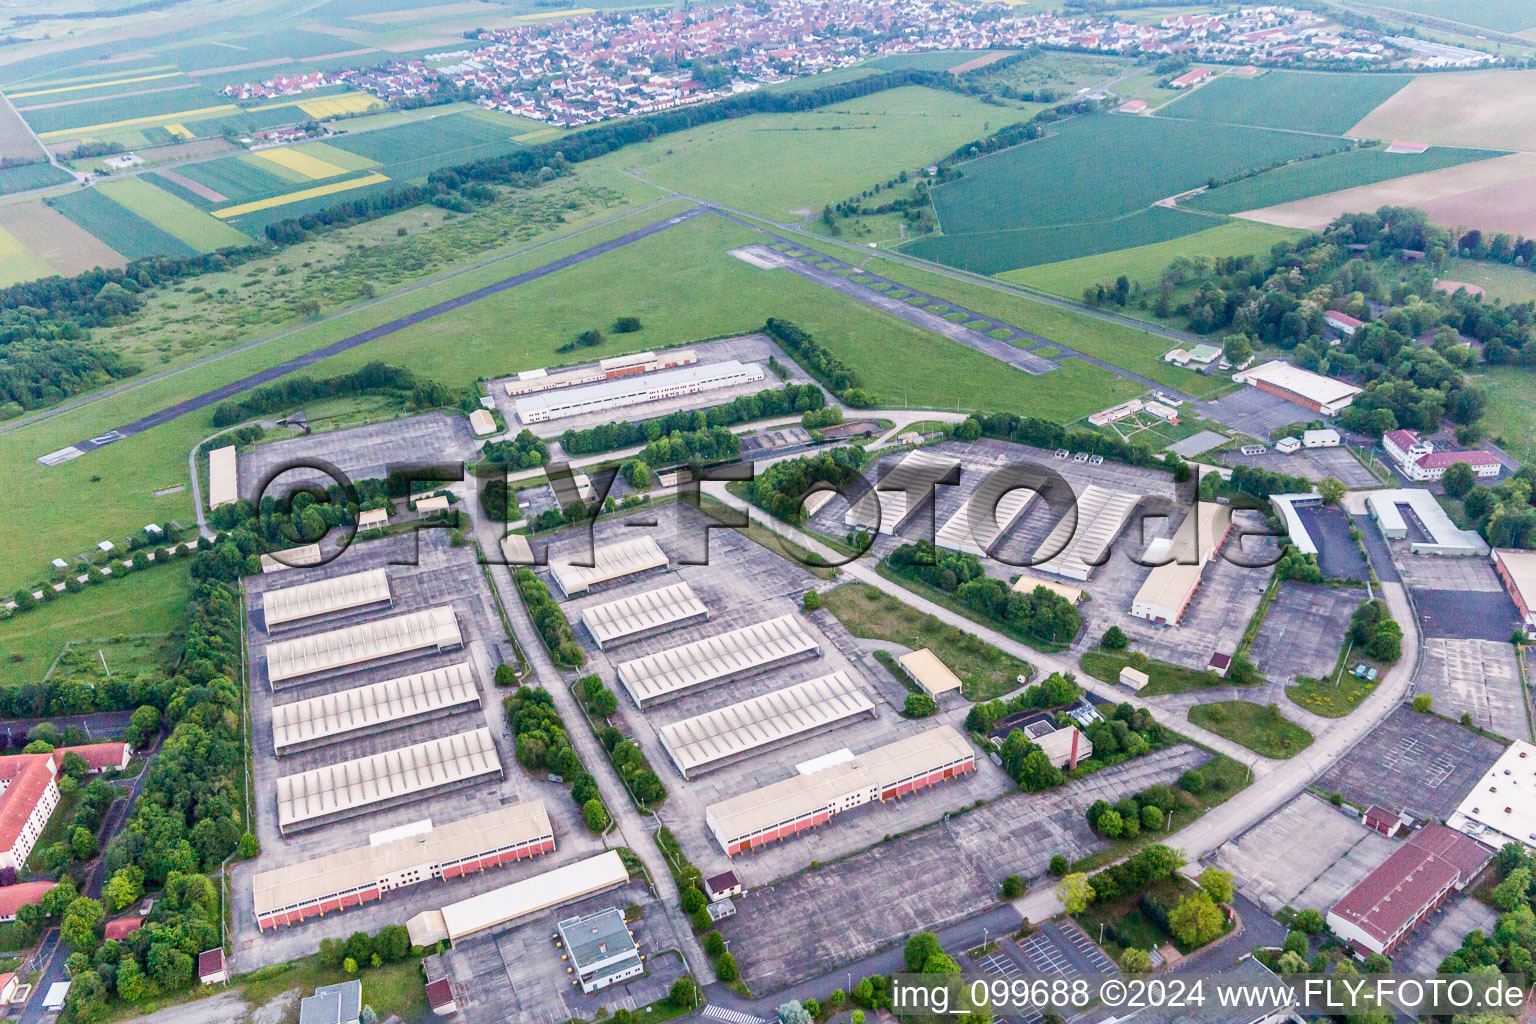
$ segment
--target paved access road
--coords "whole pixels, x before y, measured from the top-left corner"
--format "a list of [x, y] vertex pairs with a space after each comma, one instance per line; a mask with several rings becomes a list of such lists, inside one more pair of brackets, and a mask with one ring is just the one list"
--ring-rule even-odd
[[275, 380], [328, 358], [473, 303], [613, 251], [699, 216], [707, 210], [702, 207], [694, 207], [681, 214], [647, 226], [536, 268], [427, 307], [268, 368], [96, 436], [74, 443], [78, 453], [84, 453], [139, 433]]

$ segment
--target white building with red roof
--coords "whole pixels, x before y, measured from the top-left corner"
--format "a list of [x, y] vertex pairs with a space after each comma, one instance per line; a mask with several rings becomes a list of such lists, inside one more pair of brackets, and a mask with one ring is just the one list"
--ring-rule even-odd
[[39, 903], [45, 894], [58, 884], [52, 881], [40, 881], [38, 882], [20, 882], [12, 885], [0, 886], [0, 923], [9, 922], [15, 920], [21, 907], [26, 905]]
[[1497, 479], [1501, 473], [1502, 464], [1492, 453], [1482, 450], [1459, 451], [1455, 450], [1438, 450], [1429, 442], [1422, 440], [1416, 431], [1400, 429], [1385, 433], [1382, 446], [1406, 478], [1416, 481], [1431, 481], [1440, 479], [1451, 465], [1462, 463], [1469, 464], [1477, 477], [1483, 479]]
[[91, 774], [127, 767], [130, 752], [126, 742], [60, 748], [48, 754], [20, 755], [0, 758], [0, 885], [8, 885], [22, 869], [60, 798], [57, 777], [65, 756], [71, 752], [85, 759]]
[[1493, 852], [1459, 831], [1433, 823], [1413, 835], [1333, 906], [1327, 916], [1327, 923], [1338, 937], [1361, 951], [1387, 955], [1452, 892], [1465, 889], [1491, 857]]

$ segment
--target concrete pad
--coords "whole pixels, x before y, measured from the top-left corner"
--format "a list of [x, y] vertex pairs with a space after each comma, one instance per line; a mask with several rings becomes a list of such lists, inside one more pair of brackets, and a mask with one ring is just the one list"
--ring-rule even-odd
[[1435, 712], [1453, 717], [1469, 714], [1476, 725], [1505, 737], [1526, 739], [1530, 737], [1524, 690], [1514, 647], [1506, 642], [1472, 639], [1429, 638], [1424, 641], [1424, 654], [1414, 684], [1416, 692], [1432, 695]]
[[1464, 937], [1473, 930], [1480, 930], [1491, 937], [1496, 923], [1496, 915], [1493, 910], [1464, 893], [1452, 893], [1440, 907], [1414, 929], [1392, 957], [1397, 971], [1426, 974], [1435, 973], [1444, 958], [1459, 948]]
[[1364, 590], [1332, 587], [1285, 581], [1268, 612], [1263, 625], [1250, 650], [1250, 658], [1269, 679], [1292, 683], [1299, 676], [1319, 678], [1334, 670], [1353, 611], [1367, 598]]

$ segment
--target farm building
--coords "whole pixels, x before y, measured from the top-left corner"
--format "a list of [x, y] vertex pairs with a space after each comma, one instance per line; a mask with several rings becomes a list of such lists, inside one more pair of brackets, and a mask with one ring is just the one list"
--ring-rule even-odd
[[928, 695], [936, 700], [944, 693], [962, 691], [962, 682], [929, 648], [923, 648], [901, 656], [898, 660], [899, 664]]
[[874, 704], [846, 673], [839, 671], [660, 727], [658, 734], [662, 744], [685, 780], [751, 753], [846, 722], [861, 715], [875, 715]]
[[675, 584], [586, 608], [581, 614], [581, 619], [601, 650], [607, 650], [620, 645], [707, 620], [709, 611], [687, 582]]
[[465, 662], [272, 707], [273, 750], [279, 756], [381, 732], [411, 723], [442, 717], [480, 702], [478, 687], [470, 664]]
[[629, 877], [618, 851], [610, 851], [566, 865], [454, 903], [437, 910], [423, 911], [406, 922], [412, 945], [428, 946], [446, 939], [453, 942], [489, 929], [508, 924], [537, 912], [624, 885]]
[[1536, 629], [1536, 552], [1502, 548], [1493, 550], [1492, 559], [1495, 570], [1517, 608], [1527, 630]]
[[1430, 824], [1406, 840], [1387, 859], [1340, 899], [1326, 916], [1333, 933], [1357, 949], [1369, 953], [1390, 954], [1406, 935], [1452, 892], [1464, 889], [1491, 857], [1491, 851], [1447, 826]]
[[[652, 570], [667, 568], [670, 563], [667, 556], [650, 536], [642, 536], [577, 552], [550, 560], [550, 570], [563, 595], [569, 599], [602, 585]], [[576, 564], [591, 561], [592, 565]]]
[[253, 912], [261, 930], [289, 925], [382, 898], [391, 891], [432, 879], [451, 879], [555, 850], [553, 831], [541, 800], [505, 807], [396, 838], [370, 837], [370, 844], [256, 874], [253, 879]]
[[1147, 101], [1142, 100], [1131, 100], [1123, 103], [1117, 108], [1119, 112], [1136, 115], [1144, 113], [1148, 107]]
[[895, 534], [913, 514], [933, 501], [935, 485], [957, 473], [957, 462], [920, 449], [909, 452], [880, 476], [877, 483], [858, 498], [843, 518], [845, 525], [870, 530], [889, 535]]
[[865, 752], [851, 759], [808, 774], [799, 774], [748, 793], [712, 804], [706, 810], [706, 822], [727, 855], [733, 855], [826, 823], [836, 814], [867, 804], [895, 799], [934, 784], [975, 770], [974, 751], [968, 740], [950, 726], [940, 726]]
[[1109, 547], [1123, 528], [1140, 500], [1136, 494], [1088, 484], [1077, 498], [1075, 513], [1071, 510], [1060, 519], [1034, 553], [1035, 569], [1086, 582], [1107, 556]]
[[225, 446], [208, 452], [209, 484], [209, 510], [215, 509], [223, 505], [232, 503], [239, 500], [236, 452], [235, 446]]
[[1232, 524], [1232, 509], [1228, 505], [1201, 501], [1186, 517], [1173, 537], [1154, 541], [1148, 547], [1143, 561], [1155, 563], [1169, 557], [1173, 560], [1154, 567], [1133, 598], [1130, 614], [1156, 623], [1177, 624], [1199, 585], [1205, 567], [1226, 539]]
[[1332, 416], [1349, 406], [1362, 389], [1342, 381], [1299, 368], [1279, 360], [1273, 360], [1235, 374], [1233, 379], [1322, 414]]
[[305, 677], [337, 672], [370, 662], [420, 652], [449, 650], [462, 646], [463, 641], [452, 605], [441, 605], [419, 611], [362, 623], [334, 631], [270, 644], [266, 649], [269, 683], [275, 691], [281, 683], [290, 687]]
[[1485, 556], [1491, 550], [1478, 534], [1457, 528], [1429, 491], [1416, 488], [1403, 488], [1368, 492], [1366, 499], [1367, 509], [1384, 536], [1389, 540], [1409, 538], [1411, 532], [1430, 537], [1425, 541], [1412, 541], [1411, 552], [1418, 554], [1433, 554], [1453, 556]]
[[1497, 479], [1502, 471], [1502, 463], [1491, 453], [1483, 450], [1461, 451], [1437, 450], [1433, 444], [1422, 440], [1416, 431], [1398, 428], [1383, 435], [1383, 447], [1405, 477], [1415, 481], [1431, 481], [1440, 479], [1452, 464], [1465, 463], [1471, 466], [1476, 477], [1483, 479]]
[[1214, 69], [1206, 68], [1198, 68], [1170, 80], [1169, 87], [1176, 89], [1184, 89], [1197, 84], [1212, 76]]
[[392, 597], [386, 572], [382, 567], [359, 573], [323, 579], [291, 587], [269, 591], [262, 595], [264, 618], [269, 632], [277, 627], [303, 621], [310, 618], [369, 607], [376, 604], [392, 605]]
[[1447, 821], [1448, 825], [1495, 848], [1510, 842], [1520, 844], [1529, 850], [1536, 850], [1536, 747], [1524, 740], [1514, 740], [1464, 799]]
[[521, 422], [528, 424], [548, 422], [597, 411], [603, 411], [730, 387], [762, 380], [765, 374], [758, 364], [744, 364], [735, 360], [724, 360], [716, 363], [687, 366], [651, 374], [638, 373], [613, 377], [597, 383], [535, 394], [520, 398], [516, 401], [516, 413]]
[[284, 836], [328, 823], [405, 804], [432, 794], [459, 788], [489, 777], [502, 778], [503, 771], [490, 730], [484, 727], [474, 731], [438, 738], [277, 779], [278, 818], [280, 831]]
[[616, 665], [616, 675], [638, 708], [643, 709], [689, 692], [821, 655], [818, 641], [804, 629], [798, 616], [784, 615]]
[[1044, 475], [1015, 472], [996, 472], [988, 475], [956, 511], [935, 532], [935, 542], [938, 547], [984, 557], [1009, 530], [1046, 484]]
[[607, 908], [591, 915], [563, 920], [557, 923], [557, 931], [582, 991], [589, 994], [639, 975], [644, 972], [644, 962], [622, 911], [616, 908]]

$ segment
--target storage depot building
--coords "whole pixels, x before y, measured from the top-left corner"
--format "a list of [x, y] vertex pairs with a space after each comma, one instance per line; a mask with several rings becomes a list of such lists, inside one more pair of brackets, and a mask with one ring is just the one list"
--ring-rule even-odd
[[641, 710], [689, 692], [821, 655], [818, 642], [806, 631], [798, 615], [784, 615], [616, 665], [617, 678]]
[[[906, 454], [854, 502], [844, 517], [845, 525], [872, 530], [885, 534], [893, 534], [919, 509], [933, 500], [935, 488], [939, 481], [957, 473], [959, 465], [953, 458], [946, 458], [921, 449], [915, 449]], [[915, 494], [919, 497], [915, 503], [910, 500]]]
[[445, 716], [459, 709], [480, 704], [479, 690], [471, 665], [466, 662], [272, 707], [273, 748], [277, 756], [401, 727], [409, 723]]
[[1143, 560], [1154, 563], [1168, 557], [1173, 560], [1154, 567], [1133, 598], [1130, 614], [1156, 623], [1177, 624], [1197, 590], [1205, 567], [1216, 554], [1230, 532], [1232, 521], [1231, 506], [1201, 501], [1186, 517], [1171, 539], [1154, 541], [1148, 548]]
[[875, 716], [874, 703], [844, 672], [839, 671], [661, 727], [659, 738], [685, 780], [742, 755], [865, 715]]
[[609, 650], [620, 645], [707, 620], [709, 611], [686, 581], [672, 585], [624, 597], [614, 601], [587, 607], [581, 614], [581, 619], [601, 650]]
[[277, 779], [278, 819], [281, 834], [288, 835], [347, 818], [408, 803], [431, 794], [461, 788], [484, 778], [502, 779], [503, 772], [490, 730], [483, 727], [475, 731], [442, 737]]
[[323, 579], [290, 587], [268, 591], [262, 595], [264, 618], [269, 632], [278, 627], [320, 616], [359, 609], [378, 604], [392, 605], [392, 596], [386, 571], [381, 567], [354, 574]]
[[1233, 375], [1233, 381], [1251, 385], [1260, 390], [1327, 416], [1335, 415], [1350, 405], [1356, 396], [1362, 393], [1362, 388], [1297, 367], [1280, 360], [1273, 360]]
[[362, 623], [327, 633], [271, 643], [266, 649], [269, 684], [273, 690], [296, 685], [306, 677], [339, 672], [374, 661], [414, 653], [436, 652], [461, 647], [463, 642], [452, 605], [442, 605], [420, 611]]
[[387, 892], [434, 878], [451, 879], [554, 851], [556, 841], [543, 803], [535, 800], [437, 826], [423, 834], [412, 834], [255, 874], [253, 881], [253, 913], [261, 930], [295, 924], [382, 898]]
[[1497, 848], [1511, 842], [1520, 844], [1529, 851], [1536, 851], [1536, 747], [1524, 740], [1514, 740], [1446, 821], [1449, 826]]
[[1389, 955], [1417, 924], [1431, 912], [1453, 891], [1463, 890], [1492, 856], [1492, 851], [1449, 827], [1431, 823], [1407, 839], [1382, 863], [1339, 900], [1327, 915], [1327, 922], [1334, 934], [1360, 951]]
[[935, 544], [941, 548], [985, 557], [1017, 520], [1045, 486], [1045, 476], [1038, 474], [1023, 474], [1015, 472], [995, 472], [990, 474], [947, 520], [935, 532]]
[[1088, 484], [1077, 497], [1075, 516], [1071, 509], [1058, 521], [1036, 550], [1032, 559], [1035, 571], [1043, 571], [1086, 582], [1106, 557], [1109, 547], [1123, 528], [1141, 499], [1138, 495]]
[[1524, 626], [1528, 630], [1536, 629], [1536, 552], [1525, 550], [1501, 548], [1493, 550], [1492, 559], [1495, 570], [1517, 608]]
[[650, 536], [643, 536], [579, 551], [550, 560], [550, 570], [563, 595], [568, 599], [584, 593], [595, 587], [656, 569], [666, 569], [670, 564], [667, 556]]
[[239, 499], [236, 448], [231, 445], [209, 451], [208, 458], [209, 484], [209, 510], [215, 509], [225, 504], [233, 503]]
[[424, 911], [408, 920], [406, 924], [412, 945], [427, 946], [445, 939], [453, 942], [489, 929], [509, 924], [543, 910], [624, 885], [630, 879], [618, 852], [611, 850], [599, 855], [566, 865], [454, 903], [437, 910]]
[[899, 657], [898, 662], [928, 695], [936, 700], [944, 693], [952, 691], [961, 691], [963, 687], [962, 681], [927, 647]]
[[801, 774], [706, 807], [706, 821], [727, 856], [740, 853], [826, 823], [836, 814], [873, 802], [884, 802], [975, 770], [974, 750], [967, 739], [950, 726], [941, 726], [856, 755], [853, 759], [807, 774]]
[[617, 376], [592, 384], [545, 391], [516, 400], [516, 414], [523, 424], [548, 422], [592, 412], [600, 412], [763, 380], [763, 369], [756, 364], [744, 364], [735, 360], [724, 360], [716, 363], [692, 365], [659, 372]]

